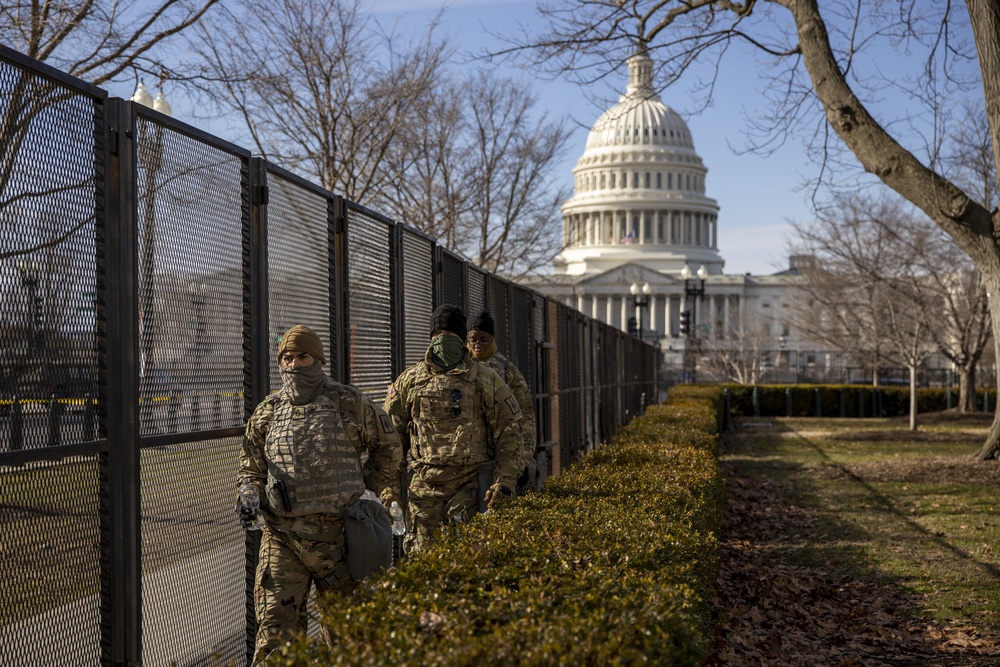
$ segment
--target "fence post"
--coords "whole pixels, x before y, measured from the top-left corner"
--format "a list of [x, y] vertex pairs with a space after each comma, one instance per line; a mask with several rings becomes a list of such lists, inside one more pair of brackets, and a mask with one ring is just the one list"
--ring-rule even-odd
[[791, 389], [787, 386], [784, 393], [785, 395], [785, 409], [786, 417], [792, 417], [792, 402]]
[[221, 403], [221, 396], [218, 394], [216, 394], [213, 400], [213, 408], [214, 428], [222, 428]]
[[171, 433], [178, 433], [178, 415], [179, 407], [178, 405], [181, 401], [180, 397], [176, 395], [176, 392], [171, 392], [171, 395], [168, 400], [168, 428]]
[[946, 409], [951, 411], [952, 407], [952, 397], [951, 386], [948, 386], [946, 390]]
[[818, 387], [814, 389], [815, 403], [815, 417], [822, 417], [821, 396], [821, 391]]
[[95, 415], [94, 398], [89, 392], [85, 397], [83, 416], [84, 440], [95, 440]]
[[983, 409], [984, 413], [989, 413], [989, 395], [990, 393], [988, 389], [985, 389], [983, 396]]
[[49, 402], [48, 446], [58, 446], [60, 443], [60, 435], [61, 409], [62, 405], [57, 399], [55, 394], [51, 394]]
[[21, 399], [15, 396], [12, 401], [10, 419], [10, 451], [16, 451], [23, 449], [23, 417]]
[[752, 399], [753, 413], [755, 417], [760, 417], [761, 410], [760, 409], [760, 404], [759, 391], [757, 386], [754, 386], [752, 392]]
[[197, 393], [192, 396], [192, 430], [196, 431], [200, 430], [200, 397]]
[[234, 392], [233, 397], [233, 423], [236, 425], [242, 425], [243, 421], [242, 398], [238, 392]]
[[862, 419], [865, 416], [864, 411], [863, 390], [859, 389], [857, 391], [857, 416]]
[[846, 418], [846, 400], [845, 391], [842, 387], [839, 391], [838, 408], [839, 406], [839, 418]]

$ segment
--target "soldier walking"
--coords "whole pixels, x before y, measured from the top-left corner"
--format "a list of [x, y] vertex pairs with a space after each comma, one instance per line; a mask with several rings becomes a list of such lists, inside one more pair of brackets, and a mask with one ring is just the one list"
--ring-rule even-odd
[[[264, 522], [255, 583], [255, 604], [258, 626], [253, 666], [261, 664], [271, 652], [296, 632], [306, 631], [306, 601], [313, 583], [319, 592], [333, 591], [348, 592], [356, 586], [347, 567], [342, 511], [368, 488], [377, 494], [387, 489], [391, 478], [398, 469], [402, 455], [398, 437], [385, 412], [356, 388], [334, 382], [322, 369], [326, 359], [321, 341], [313, 330], [302, 325], [290, 328], [280, 340], [277, 356], [283, 387], [263, 400], [247, 423], [240, 459], [238, 481], [249, 480], [258, 490]], [[256, 519], [245, 512], [240, 513], [245, 525]], [[322, 627], [323, 637], [332, 645], [329, 629]], [[368, 458], [362, 465], [363, 452]]]
[[508, 358], [498, 352], [495, 337], [495, 322], [490, 313], [484, 310], [473, 320], [468, 332], [468, 347], [473, 356], [482, 364], [494, 370], [506, 383], [515, 397], [522, 411], [520, 426], [522, 441], [522, 471], [517, 483], [519, 491], [528, 486], [533, 477], [532, 467], [536, 444], [535, 415], [532, 394], [522, 373]]
[[466, 348], [466, 318], [461, 308], [442, 304], [432, 315], [430, 330], [431, 341], [423, 360], [404, 371], [390, 386], [384, 406], [410, 456], [408, 510], [410, 527], [403, 547], [408, 554], [422, 549], [440, 525], [463, 523], [479, 511], [480, 496], [491, 509], [509, 501], [521, 469], [522, 445], [517, 424], [522, 412], [510, 389], [496, 373], [473, 359]]

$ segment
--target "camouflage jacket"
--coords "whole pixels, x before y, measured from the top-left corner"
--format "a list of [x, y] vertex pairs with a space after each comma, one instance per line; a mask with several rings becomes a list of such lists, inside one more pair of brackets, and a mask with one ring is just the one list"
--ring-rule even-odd
[[431, 353], [429, 349], [424, 360], [405, 370], [389, 388], [384, 406], [414, 463], [440, 470], [443, 478], [450, 474], [449, 469], [479, 467], [494, 463], [494, 481], [512, 487], [522, 468], [521, 437], [517, 424], [521, 416], [521, 409], [510, 389], [494, 371], [482, 365], [469, 355], [455, 368], [445, 371], [431, 361]]
[[[378, 493], [389, 484], [400, 463], [402, 452], [395, 429], [384, 411], [356, 388], [327, 380], [326, 385], [309, 404], [293, 406], [284, 388], [267, 397], [259, 404], [247, 424], [241, 452], [238, 479], [250, 478], [262, 492], [265, 519], [274, 527], [287, 529], [292, 518], [315, 514], [339, 514], [342, 508], [360, 496], [366, 487]], [[368, 456], [362, 464], [363, 453]]]
[[506, 357], [500, 353], [496, 352], [487, 359], [479, 362], [494, 370], [505, 382], [511, 390], [517, 401], [522, 411], [522, 417], [520, 423], [523, 447], [522, 452], [522, 468], [534, 456], [536, 445], [536, 431], [534, 405], [531, 392], [523, 375], [515, 365]]

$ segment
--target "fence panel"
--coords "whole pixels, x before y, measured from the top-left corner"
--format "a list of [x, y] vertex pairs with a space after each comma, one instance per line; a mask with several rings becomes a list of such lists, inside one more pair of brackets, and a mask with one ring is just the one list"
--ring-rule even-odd
[[470, 315], [466, 301], [467, 289], [465, 281], [465, 262], [457, 255], [438, 245], [440, 264], [439, 300], [437, 305], [450, 304], [462, 308], [470, 319], [474, 314]]
[[434, 244], [432, 240], [403, 226], [402, 241], [402, 287], [404, 358], [402, 367], [407, 367], [423, 359], [429, 342], [430, 317], [434, 309]]
[[380, 401], [384, 398], [387, 387], [394, 379], [392, 372], [394, 285], [392, 278], [395, 267], [393, 244], [393, 222], [375, 213], [354, 204], [347, 205], [346, 235], [349, 301], [347, 318], [349, 329], [346, 338], [348, 345], [348, 375], [350, 383]]
[[488, 310], [487, 291], [487, 282], [488, 274], [484, 271], [470, 264], [467, 268], [468, 278], [468, 316], [470, 321], [484, 310]]
[[498, 351], [505, 356], [511, 357], [509, 342], [512, 323], [510, 318], [511, 314], [509, 300], [509, 283], [504, 279], [491, 275], [489, 279], [489, 298], [490, 304], [489, 309], [495, 323], [495, 339]]
[[143, 664], [152, 667], [186, 664], [214, 652], [229, 661], [245, 654], [244, 534], [232, 514], [234, 478], [244, 415], [244, 269], [250, 257], [244, 239], [250, 223], [248, 153], [186, 133], [184, 126], [137, 107], [137, 207], [139, 268], [140, 432], [142, 644]]
[[0, 665], [96, 664], [100, 659], [101, 530], [106, 524], [100, 501], [103, 472], [102, 443], [96, 442], [102, 405], [98, 403], [101, 348], [98, 338], [99, 285], [105, 282], [98, 261], [107, 171], [104, 148], [105, 93], [62, 76], [48, 68], [32, 68], [31, 62], [2, 48], [0, 55], [0, 171], [0, 293], [4, 327], [0, 328], [0, 502], [0, 559], [4, 563], [5, 583], [0, 589]]
[[[336, 273], [330, 269], [334, 265], [333, 237], [331, 217], [332, 196], [272, 165], [268, 165], [267, 245], [268, 283], [268, 348], [273, 359], [280, 336], [294, 325], [305, 324], [317, 332], [327, 351], [327, 373], [334, 378], [339, 377], [335, 352], [337, 343], [334, 310], [331, 297], [336, 294]], [[277, 363], [270, 363], [270, 386], [275, 389], [281, 386]]]

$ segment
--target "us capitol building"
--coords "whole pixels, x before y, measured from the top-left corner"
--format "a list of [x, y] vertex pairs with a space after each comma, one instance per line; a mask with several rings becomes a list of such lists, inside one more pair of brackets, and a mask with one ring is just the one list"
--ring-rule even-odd
[[724, 379], [706, 374], [714, 351], [746, 344], [746, 324], [752, 321], [759, 354], [768, 370], [768, 381], [782, 381], [801, 373], [822, 377], [838, 359], [797, 336], [790, 323], [799, 258], [792, 258], [788, 270], [771, 275], [727, 275], [718, 249], [719, 205], [706, 192], [707, 168], [698, 154], [686, 122], [662, 101], [652, 86], [653, 64], [645, 52], [630, 57], [628, 87], [617, 104], [600, 116], [589, 133], [585, 150], [574, 170], [574, 195], [563, 204], [563, 250], [554, 260], [554, 274], [532, 280], [530, 286], [594, 318], [658, 342], [663, 352], [663, 368], [669, 382], [689, 379], [697, 368], [697, 380]]

